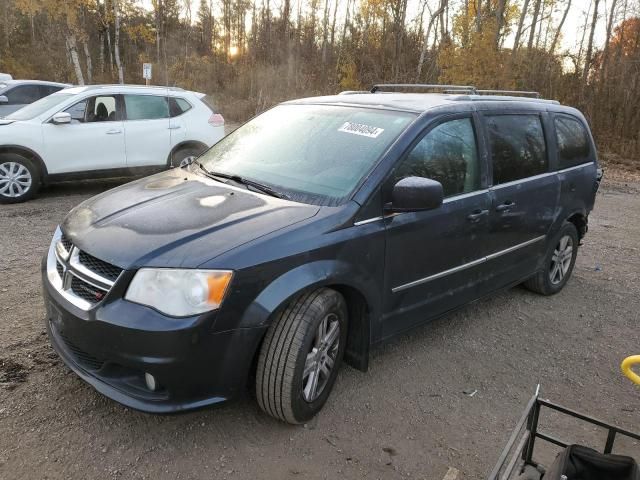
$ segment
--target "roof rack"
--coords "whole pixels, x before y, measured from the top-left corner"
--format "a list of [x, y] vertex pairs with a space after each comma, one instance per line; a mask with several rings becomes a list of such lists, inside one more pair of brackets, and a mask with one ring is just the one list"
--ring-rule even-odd
[[539, 92], [530, 91], [510, 90], [488, 89], [478, 89], [474, 86], [470, 85], [427, 84], [376, 84], [371, 87], [370, 93], [374, 93], [384, 91], [392, 91], [398, 89], [404, 89], [408, 88], [423, 89], [440, 90], [444, 93], [459, 94], [464, 93], [474, 95], [495, 95], [528, 97], [537, 99], [541, 98]]
[[531, 91], [506, 90], [505, 90], [477, 90], [477, 94], [484, 95], [517, 95], [521, 96], [534, 98], [539, 99], [541, 95], [537, 92]]
[[447, 93], [460, 93], [475, 94], [477, 91], [476, 87], [472, 86], [458, 85], [434, 84], [376, 84], [371, 87], [370, 93], [375, 93], [381, 91], [386, 91], [405, 88], [430, 89], [435, 90], [443, 90]]

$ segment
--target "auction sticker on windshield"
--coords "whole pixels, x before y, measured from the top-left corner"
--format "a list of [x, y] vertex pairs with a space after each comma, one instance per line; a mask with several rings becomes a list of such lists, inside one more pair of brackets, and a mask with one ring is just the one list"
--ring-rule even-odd
[[384, 129], [376, 127], [363, 124], [349, 122], [345, 122], [338, 130], [340, 132], [349, 133], [368, 137], [373, 138], [377, 138], [384, 130]]

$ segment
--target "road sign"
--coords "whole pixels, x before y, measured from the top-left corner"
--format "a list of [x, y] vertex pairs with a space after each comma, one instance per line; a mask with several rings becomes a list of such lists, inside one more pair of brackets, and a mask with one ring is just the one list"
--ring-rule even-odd
[[143, 78], [147, 80], [151, 80], [152, 76], [152, 64], [150, 63], [143, 63]]

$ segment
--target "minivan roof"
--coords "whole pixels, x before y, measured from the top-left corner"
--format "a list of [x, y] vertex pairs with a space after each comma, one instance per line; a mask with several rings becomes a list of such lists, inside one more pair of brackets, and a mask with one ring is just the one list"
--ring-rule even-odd
[[476, 105], [488, 105], [497, 106], [501, 103], [508, 103], [512, 106], [521, 105], [529, 109], [539, 106], [541, 110], [545, 110], [547, 106], [553, 105], [560, 106], [559, 101], [515, 96], [491, 95], [484, 95], [460, 93], [394, 93], [382, 92], [378, 93], [360, 92], [346, 92], [342, 94], [326, 96], [312, 97], [285, 102], [287, 104], [322, 104], [345, 105], [379, 108], [422, 113], [435, 108], [449, 105], [453, 107], [457, 105], [472, 103]]

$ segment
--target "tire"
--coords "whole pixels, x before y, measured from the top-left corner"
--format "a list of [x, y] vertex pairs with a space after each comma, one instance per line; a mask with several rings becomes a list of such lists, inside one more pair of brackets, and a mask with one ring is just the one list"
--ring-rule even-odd
[[[256, 376], [256, 396], [260, 408], [268, 414], [287, 423], [298, 424], [308, 421], [318, 413], [326, 402], [333, 387], [344, 353], [347, 336], [347, 307], [344, 298], [336, 291], [326, 288], [301, 295], [289, 304], [278, 316], [268, 330], [259, 354]], [[327, 334], [322, 336], [328, 341], [324, 342], [317, 340], [322, 332]], [[314, 389], [313, 378], [317, 378]], [[320, 325], [325, 325], [324, 331]], [[337, 325], [338, 331], [334, 331]]]
[[18, 154], [12, 153], [8, 153], [0, 156], [0, 204], [7, 204], [24, 202], [32, 198], [36, 194], [40, 187], [41, 178], [39, 170], [32, 161]]
[[175, 168], [188, 165], [190, 163], [204, 152], [205, 148], [195, 147], [183, 147], [172, 153], [169, 162], [170, 168]]
[[543, 269], [538, 272], [524, 283], [525, 287], [537, 293], [544, 295], [552, 295], [558, 293], [566, 284], [570, 277], [574, 267], [578, 249], [579, 242], [577, 228], [571, 223], [565, 221], [560, 230], [549, 244], [547, 253], [545, 257]]

